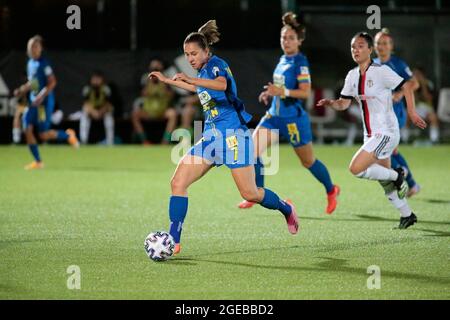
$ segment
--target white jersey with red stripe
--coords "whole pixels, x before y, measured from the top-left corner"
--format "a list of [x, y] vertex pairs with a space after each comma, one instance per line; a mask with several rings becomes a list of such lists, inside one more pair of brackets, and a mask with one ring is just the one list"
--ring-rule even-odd
[[399, 134], [399, 125], [393, 109], [392, 95], [392, 91], [402, 86], [405, 80], [387, 66], [377, 64], [372, 61], [362, 76], [360, 72], [359, 66], [349, 71], [346, 77], [344, 86], [341, 92], [341, 98], [348, 99], [354, 98], [360, 106], [361, 114], [363, 122], [365, 138], [370, 137], [376, 134], [395, 136]]

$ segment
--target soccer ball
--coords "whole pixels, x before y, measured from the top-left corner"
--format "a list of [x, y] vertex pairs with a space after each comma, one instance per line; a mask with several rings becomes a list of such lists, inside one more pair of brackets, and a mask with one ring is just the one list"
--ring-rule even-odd
[[156, 261], [164, 261], [171, 257], [174, 253], [175, 243], [173, 237], [168, 233], [164, 231], [160, 231], [156, 232], [151, 232], [146, 238], [144, 242], [144, 246], [146, 253], [151, 260]]

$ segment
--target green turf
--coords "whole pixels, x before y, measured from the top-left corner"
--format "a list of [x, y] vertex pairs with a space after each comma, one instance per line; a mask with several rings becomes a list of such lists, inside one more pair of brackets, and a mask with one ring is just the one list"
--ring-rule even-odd
[[[301, 221], [301, 232], [296, 236], [289, 235], [281, 214], [258, 207], [245, 211], [237, 210], [236, 203], [241, 199], [226, 166], [214, 170], [190, 188], [189, 209], [182, 240], [183, 250], [180, 256], [166, 263], [154, 263], [146, 257], [142, 241], [150, 231], [167, 229], [169, 184], [175, 165], [170, 162], [170, 149], [166, 147], [86, 147], [76, 151], [62, 146], [45, 146], [40, 149], [47, 167], [42, 171], [25, 172], [22, 166], [31, 159], [27, 149], [22, 147], [0, 147], [0, 299], [101, 299], [105, 298], [162, 299], [417, 299], [450, 298], [450, 194], [448, 184], [450, 180], [450, 147], [417, 148], [407, 147], [401, 148], [424, 190], [409, 202], [418, 216], [419, 223], [407, 230], [394, 230], [400, 216], [386, 200], [377, 182], [355, 179], [347, 170], [348, 163], [357, 148], [323, 146], [315, 148], [316, 154], [329, 168], [332, 176], [342, 189], [339, 208], [331, 217], [325, 214], [325, 191], [301, 165], [287, 146], [281, 147], [281, 166], [279, 174], [267, 178], [268, 186], [284, 197], [291, 197], [297, 205]], [[75, 264], [81, 268], [81, 290], [68, 290], [66, 268]], [[368, 290], [367, 285], [367, 267], [378, 265], [381, 271], [381, 289]]]

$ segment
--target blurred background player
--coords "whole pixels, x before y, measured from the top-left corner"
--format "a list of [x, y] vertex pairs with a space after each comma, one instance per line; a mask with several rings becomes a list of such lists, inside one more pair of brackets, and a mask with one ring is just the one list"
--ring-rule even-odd
[[25, 94], [21, 96], [14, 100], [14, 110], [12, 134], [13, 139], [13, 143], [18, 144], [21, 142], [22, 130], [22, 117], [28, 104], [27, 97]]
[[439, 141], [439, 121], [436, 113], [434, 107], [433, 99], [434, 95], [434, 86], [432, 82], [427, 78], [424, 70], [420, 67], [413, 68], [413, 75], [417, 80], [419, 84], [419, 88], [415, 92], [416, 105], [416, 109], [420, 116], [426, 119], [430, 123], [429, 130], [429, 139], [432, 144], [437, 144]]
[[71, 128], [65, 131], [61, 130], [50, 130], [51, 120], [51, 116], [53, 112], [55, 103], [54, 92], [53, 92], [57, 82], [51, 66], [48, 60], [42, 55], [43, 47], [43, 40], [41, 36], [37, 35], [29, 39], [27, 46], [27, 53], [29, 57], [27, 65], [27, 75], [28, 81], [14, 91], [14, 95], [19, 98], [28, 93], [28, 106], [25, 110], [23, 116], [23, 128], [25, 131], [26, 140], [34, 160], [24, 168], [27, 170], [36, 169], [41, 169], [44, 165], [40, 156], [36, 138], [34, 135], [34, 129], [36, 128], [42, 141], [56, 140], [61, 141], [66, 141], [74, 147], [78, 147], [78, 141], [74, 132]]
[[111, 89], [106, 83], [104, 75], [101, 71], [94, 71], [89, 80], [89, 84], [84, 87], [82, 91], [84, 102], [82, 109], [82, 114], [80, 120], [80, 139], [83, 144], [87, 144], [89, 139], [89, 134], [91, 123], [91, 119], [98, 120], [103, 119], [107, 145], [113, 145], [114, 141], [114, 127], [113, 106], [110, 101], [111, 95]]
[[364, 126], [364, 144], [353, 157], [349, 169], [355, 177], [379, 181], [388, 199], [400, 213], [399, 229], [405, 229], [417, 222], [417, 218], [407, 203], [406, 196], [408, 188], [403, 176], [403, 168], [391, 169], [390, 157], [400, 141], [400, 132], [397, 119], [392, 107], [391, 91], [401, 88], [406, 100], [408, 114], [413, 124], [422, 129], [426, 128], [426, 122], [415, 112], [415, 107], [413, 89], [414, 85], [411, 81], [407, 81], [387, 66], [375, 63], [371, 59], [371, 54], [373, 50], [373, 39], [368, 33], [360, 32], [353, 37], [351, 43], [351, 50], [352, 58], [359, 65], [347, 74], [344, 86], [341, 92], [341, 97], [337, 100], [324, 99], [319, 101], [318, 106], [328, 106], [340, 111], [349, 108], [352, 99], [356, 99], [359, 103]]
[[174, 93], [169, 86], [155, 78], [148, 78], [148, 74], [152, 72], [163, 72], [165, 67], [162, 61], [158, 59], [152, 59], [149, 65], [149, 73], [146, 73], [141, 80], [142, 87], [141, 96], [134, 101], [131, 117], [134, 133], [135, 140], [146, 145], [150, 144], [141, 121], [152, 119], [166, 119], [167, 121], [161, 144], [168, 144], [171, 140], [171, 134], [176, 128], [178, 117], [176, 110], [172, 106], [174, 98]]
[[[298, 23], [294, 13], [288, 12], [282, 16], [282, 25], [280, 42], [283, 53], [273, 75], [273, 84], [269, 82], [259, 97], [259, 101], [267, 105], [272, 98], [270, 108], [257, 127], [253, 135], [256, 144], [255, 151], [256, 162], [255, 167], [257, 187], [264, 187], [263, 165], [260, 156], [278, 137], [274, 130], [278, 130], [290, 143], [301, 162], [326, 189], [328, 203], [325, 212], [331, 214], [337, 206], [337, 197], [340, 191], [339, 187], [333, 184], [326, 166], [314, 156], [312, 144], [312, 135], [311, 126], [308, 114], [304, 108], [304, 104], [311, 92], [311, 82], [308, 59], [299, 50], [305, 38], [305, 27]], [[239, 204], [239, 208], [250, 208], [255, 204], [245, 200]]]
[[[420, 86], [414, 77], [408, 65], [401, 59], [395, 55], [392, 54], [394, 47], [394, 41], [388, 29], [384, 28], [375, 35], [375, 49], [377, 56], [374, 60], [374, 62], [387, 65], [395, 72], [404, 79], [410, 83], [413, 91], [417, 90]], [[410, 168], [406, 160], [398, 150], [397, 148], [392, 155], [392, 167], [395, 168], [402, 167], [406, 173], [406, 179], [408, 184], [409, 190], [408, 196], [412, 196], [420, 191], [420, 185], [418, 185], [414, 179]], [[398, 89], [393, 92], [393, 106], [398, 122], [401, 131], [405, 126], [407, 121], [407, 115], [405, 105], [404, 93], [402, 89]]]
[[210, 20], [197, 31], [189, 34], [184, 41], [184, 53], [191, 66], [198, 71], [197, 77], [189, 77], [183, 73], [178, 73], [171, 79], [167, 78], [160, 72], [151, 72], [149, 77], [156, 77], [163, 82], [198, 94], [203, 107], [205, 119], [203, 137], [179, 162], [171, 181], [171, 189], [172, 193], [169, 204], [170, 232], [176, 242], [175, 253], [180, 253], [180, 240], [183, 223], [187, 213], [188, 205], [188, 190], [189, 186], [206, 174], [212, 167], [224, 164], [229, 168], [242, 197], [249, 201], [258, 203], [266, 208], [280, 211], [285, 218], [290, 233], [295, 235], [298, 231], [298, 220], [295, 208], [290, 201], [283, 201], [271, 190], [256, 186], [253, 162], [253, 147], [252, 138], [246, 125], [252, 116], [245, 111], [243, 103], [237, 96], [237, 87], [230, 68], [226, 62], [217, 56], [211, 54], [210, 46], [219, 41], [219, 33], [215, 20]]

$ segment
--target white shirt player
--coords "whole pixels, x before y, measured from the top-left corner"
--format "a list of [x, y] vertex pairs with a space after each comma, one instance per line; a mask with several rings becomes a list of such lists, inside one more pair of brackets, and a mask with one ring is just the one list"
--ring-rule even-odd
[[393, 110], [392, 91], [402, 86], [405, 80], [387, 66], [377, 64], [372, 61], [368, 68], [363, 76], [360, 74], [359, 67], [353, 69], [347, 74], [344, 86], [341, 92], [341, 97], [348, 99], [355, 98], [360, 106], [361, 114], [363, 122], [365, 138], [368, 138], [376, 134], [395, 136], [399, 135], [399, 128], [397, 119]]

